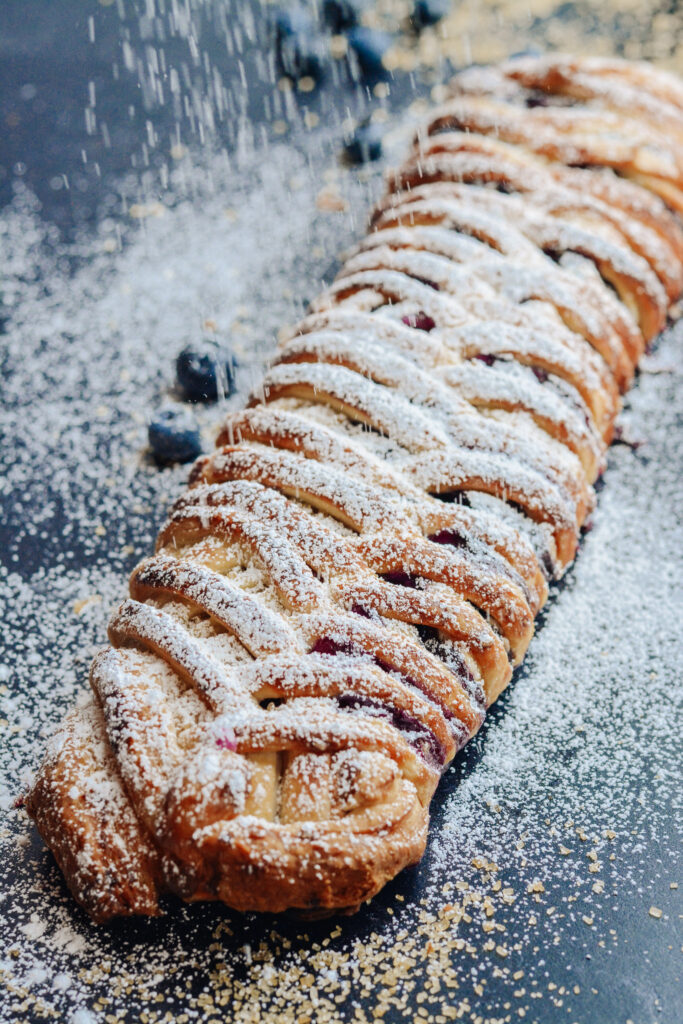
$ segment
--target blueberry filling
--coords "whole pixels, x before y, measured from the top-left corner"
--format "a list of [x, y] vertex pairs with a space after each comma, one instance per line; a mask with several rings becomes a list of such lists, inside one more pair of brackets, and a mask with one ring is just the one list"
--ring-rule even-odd
[[496, 357], [486, 354], [480, 353], [474, 356], [475, 359], [482, 362], [489, 367], [493, 366], [496, 361]]
[[421, 641], [425, 646], [429, 642], [439, 639], [440, 633], [438, 628], [424, 624], [418, 624], [416, 628]]
[[440, 291], [440, 286], [435, 282], [431, 280], [424, 278], [417, 275], [411, 275], [413, 279], [426, 286], [431, 288], [436, 291]]
[[233, 734], [227, 734], [223, 736], [219, 736], [216, 740], [216, 745], [219, 749], [231, 751], [237, 751], [237, 744]]
[[353, 613], [368, 619], [374, 618], [374, 614], [370, 611], [358, 603], [354, 602], [351, 607], [352, 614]]
[[401, 319], [403, 323], [412, 328], [427, 332], [431, 332], [436, 326], [436, 324], [432, 317], [421, 311], [417, 313], [404, 316]]
[[451, 529], [445, 529], [433, 534], [429, 535], [428, 539], [434, 543], [445, 545], [460, 549], [468, 547], [466, 538], [461, 535], [458, 531]]
[[540, 383], [544, 383], [547, 382], [549, 375], [547, 371], [539, 367], [532, 367], [532, 371]]
[[432, 496], [446, 503], [453, 503], [462, 505], [464, 507], [470, 507], [471, 503], [468, 497], [465, 493], [455, 490], [457, 491], [452, 491], [437, 493], [432, 493]]
[[400, 571], [396, 571], [379, 574], [385, 581], [394, 585], [408, 587], [413, 589], [417, 589], [417, 578], [415, 575]]
[[370, 715], [387, 721], [403, 734], [412, 748], [429, 764], [440, 769], [445, 765], [445, 753], [443, 745], [429, 728], [408, 712], [402, 709], [392, 707], [384, 702], [353, 693], [340, 695], [337, 699], [340, 708], [351, 712], [362, 711]]
[[545, 579], [550, 579], [554, 578], [555, 568], [551, 553], [547, 550], [542, 551], [540, 557], [541, 567], [544, 573]]
[[285, 698], [267, 697], [259, 702], [260, 706], [265, 710], [273, 710], [281, 706], [285, 703]]
[[319, 637], [312, 647], [311, 652], [330, 656], [343, 655], [353, 655], [367, 658], [379, 668], [389, 674], [399, 677], [403, 683], [413, 689], [421, 692], [433, 703], [437, 705], [446, 719], [450, 720], [454, 718], [454, 714], [451, 710], [440, 703], [437, 698], [425, 693], [424, 688], [412, 677], [402, 672], [393, 665], [379, 657], [363, 649], [360, 645], [351, 643], [341, 643], [329, 637]]
[[453, 641], [445, 638], [437, 628], [421, 624], [416, 627], [420, 638], [427, 651], [439, 659], [458, 680], [462, 688], [475, 705], [483, 710], [485, 706], [485, 696], [481, 685], [475, 678], [467, 664], [461, 652]]
[[552, 261], [556, 263], [560, 263], [561, 258], [563, 254], [563, 251], [554, 249], [548, 246], [543, 249], [545, 255], [549, 257]]
[[312, 646], [311, 653], [323, 654], [333, 656], [340, 654], [350, 655], [354, 653], [357, 653], [353, 645], [340, 643], [329, 637], [319, 637]]

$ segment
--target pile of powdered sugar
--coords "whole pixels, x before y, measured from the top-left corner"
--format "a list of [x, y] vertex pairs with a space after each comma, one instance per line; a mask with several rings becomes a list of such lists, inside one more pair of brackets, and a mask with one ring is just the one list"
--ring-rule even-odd
[[[596, 958], [605, 973], [622, 935], [652, 933], [649, 948], [619, 952], [639, 982], [632, 999], [633, 1019], [656, 1019], [656, 956], [674, 941], [672, 899], [680, 732], [681, 434], [676, 398], [683, 382], [683, 330], [675, 327], [659, 342], [622, 413], [625, 435], [643, 444], [614, 446], [592, 523], [576, 565], [553, 595], [523, 668], [481, 732], [449, 771], [434, 802], [430, 845], [422, 865], [396, 881], [354, 919], [306, 926], [169, 903], [165, 919], [95, 928], [74, 905], [22, 807], [14, 806], [64, 710], [85, 693], [89, 661], [105, 639], [107, 617], [125, 594], [125, 575], [150, 548], [167, 506], [183, 485], [187, 468], [159, 469], [145, 451], [147, 414], [170, 393], [175, 352], [208, 329], [229, 340], [240, 361], [236, 407], [257, 384], [279, 328], [299, 316], [341, 247], [357, 236], [379, 174], [365, 178], [336, 168], [330, 139], [322, 134], [313, 146], [282, 145], [228, 168], [219, 155], [195, 169], [188, 161], [168, 202], [142, 204], [129, 223], [103, 222], [98, 236], [67, 250], [53, 237], [26, 191], [0, 217], [8, 321], [1, 339], [3, 386], [0, 486], [6, 515], [2, 531], [0, 674], [0, 810], [0, 910], [6, 940], [0, 952], [0, 1021], [50, 1019], [82, 1024], [108, 1020], [208, 1020], [212, 1009], [237, 1021], [402, 1019], [415, 999], [432, 1014], [509, 1018], [586, 1020], [587, 1005], [596, 1020], [611, 1003], [587, 958]], [[208, 448], [221, 418], [216, 407], [199, 411]]]

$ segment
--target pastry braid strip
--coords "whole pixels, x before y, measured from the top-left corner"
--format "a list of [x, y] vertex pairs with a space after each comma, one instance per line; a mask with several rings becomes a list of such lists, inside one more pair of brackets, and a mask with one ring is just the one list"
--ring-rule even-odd
[[213, 452], [198, 459], [158, 538], [157, 551], [132, 573], [129, 596], [109, 623], [110, 646], [96, 657], [91, 670], [92, 701], [70, 714], [50, 745], [26, 804], [76, 896], [93, 918], [156, 913], [165, 892], [190, 900], [220, 900], [240, 910], [297, 910], [316, 914], [355, 909], [425, 850], [429, 803], [443, 770], [479, 725], [524, 656], [551, 577], [563, 574], [574, 557], [621, 401], [646, 345], [661, 328], [683, 282], [683, 85], [643, 64], [559, 56], [523, 59], [456, 75], [448, 102], [426, 122], [403, 166], [390, 172], [367, 235], [347, 256], [339, 274], [299, 323], [288, 329], [258, 395], [224, 421]]

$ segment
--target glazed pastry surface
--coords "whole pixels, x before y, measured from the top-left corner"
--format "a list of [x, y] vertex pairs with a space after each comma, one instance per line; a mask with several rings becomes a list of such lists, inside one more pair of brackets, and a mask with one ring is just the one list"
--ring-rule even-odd
[[213, 452], [197, 461], [160, 534], [155, 554], [135, 568], [128, 598], [109, 622], [109, 645], [92, 662], [90, 703], [72, 712], [51, 741], [26, 803], [78, 902], [98, 921], [125, 914], [156, 914], [165, 892], [190, 900], [220, 900], [236, 909], [321, 914], [355, 909], [425, 851], [430, 801], [446, 766], [476, 732], [524, 656], [551, 580], [561, 577], [574, 558], [624, 393], [647, 346], [663, 327], [683, 285], [683, 82], [646, 64], [555, 56], [468, 69], [453, 78], [448, 101], [424, 123], [405, 162], [387, 175], [387, 191], [372, 213], [369, 232], [348, 256], [337, 278], [282, 342], [257, 396], [225, 421]]

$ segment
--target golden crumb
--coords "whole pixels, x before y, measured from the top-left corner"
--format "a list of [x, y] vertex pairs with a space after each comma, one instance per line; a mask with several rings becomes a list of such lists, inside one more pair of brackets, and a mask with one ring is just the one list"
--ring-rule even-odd
[[324, 212], [345, 212], [349, 207], [349, 203], [339, 192], [338, 188], [330, 185], [321, 190], [316, 197], [316, 205], [318, 209]]

